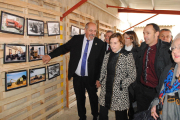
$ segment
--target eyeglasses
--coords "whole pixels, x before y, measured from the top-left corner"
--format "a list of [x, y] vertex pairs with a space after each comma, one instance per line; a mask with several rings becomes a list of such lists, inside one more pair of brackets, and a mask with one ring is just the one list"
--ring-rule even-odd
[[176, 49], [179, 50], [180, 50], [180, 45], [176, 46], [178, 47], [173, 46], [169, 49], [172, 51]]
[[124, 39], [130, 39], [130, 37], [124, 37]]

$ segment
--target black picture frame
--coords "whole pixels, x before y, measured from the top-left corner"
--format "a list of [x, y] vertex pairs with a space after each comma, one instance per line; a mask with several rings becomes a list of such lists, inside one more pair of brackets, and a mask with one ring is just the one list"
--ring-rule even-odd
[[31, 85], [36, 84], [41, 82], [46, 81], [46, 67], [39, 67], [41, 68], [37, 68], [29, 69], [29, 85]]
[[4, 44], [4, 60], [3, 58], [4, 64], [9, 63], [13, 63], [26, 62], [26, 56], [27, 50], [26, 52], [27, 47], [26, 45], [18, 44]]
[[8, 91], [21, 88], [24, 87], [26, 87], [28, 83], [27, 82], [28, 77], [27, 76], [27, 70], [22, 70], [20, 71], [6, 72], [5, 73], [5, 91]]
[[57, 21], [47, 21], [47, 30], [48, 36], [53, 36], [60, 35], [60, 23]]
[[80, 33], [80, 28], [73, 25], [71, 25], [71, 37], [73, 37], [75, 35], [79, 35]]
[[25, 18], [17, 15], [2, 11], [1, 12], [1, 19], [0, 28], [0, 32], [11, 33], [13, 34], [24, 35], [24, 34]]
[[28, 54], [29, 62], [33, 61], [42, 60], [42, 56], [39, 55], [45, 55], [45, 45], [28, 45]]
[[80, 33], [81, 35], [85, 34], [85, 29], [80, 29]]
[[47, 66], [48, 75], [48, 79], [51, 80], [51, 79], [56, 77], [59, 76], [60, 76], [60, 64], [58, 63], [56, 64], [55, 64]]
[[53, 43], [51, 44], [47, 44], [46, 46], [47, 50], [47, 54], [51, 53], [52, 52], [58, 47], [61, 45], [58, 43]]
[[44, 21], [34, 19], [28, 18], [26, 18], [27, 22], [27, 35], [30, 36], [44, 36]]

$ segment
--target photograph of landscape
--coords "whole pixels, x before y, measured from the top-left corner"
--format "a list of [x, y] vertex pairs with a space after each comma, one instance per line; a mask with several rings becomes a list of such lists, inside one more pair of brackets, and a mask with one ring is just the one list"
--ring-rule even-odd
[[41, 82], [46, 80], [46, 75], [45, 77], [46, 73], [46, 68], [44, 67], [40, 68], [30, 69], [29, 72], [30, 76], [29, 79], [29, 83], [30, 85]]
[[6, 86], [6, 91], [19, 88], [22, 87], [28, 86], [27, 85], [27, 71], [26, 70], [22, 71], [10, 72], [6, 73], [6, 84], [5, 82]]

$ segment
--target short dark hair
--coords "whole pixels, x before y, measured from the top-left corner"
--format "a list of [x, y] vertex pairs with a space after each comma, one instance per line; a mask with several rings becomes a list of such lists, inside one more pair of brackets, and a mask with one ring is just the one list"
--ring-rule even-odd
[[159, 32], [160, 30], [159, 26], [157, 24], [153, 23], [150, 23], [145, 26], [147, 26], [152, 25], [154, 29], [155, 32]]
[[167, 31], [172, 32], [168, 29], [164, 28], [165, 29], [161, 29], [160, 32], [163, 31]]
[[121, 44], [122, 42], [123, 47], [125, 45], [125, 41], [120, 33], [115, 33], [111, 35], [109, 39], [110, 42], [111, 38], [116, 38], [116, 36]]

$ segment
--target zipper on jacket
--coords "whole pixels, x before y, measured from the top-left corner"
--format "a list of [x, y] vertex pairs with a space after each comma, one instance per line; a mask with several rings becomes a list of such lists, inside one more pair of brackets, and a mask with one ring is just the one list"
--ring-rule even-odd
[[115, 74], [113, 83], [112, 90], [112, 94], [111, 98], [110, 109], [111, 107], [112, 101], [113, 91], [114, 83], [116, 75], [116, 70], [117, 64], [119, 60], [119, 58], [121, 54], [120, 52], [118, 59], [116, 63], [115, 70]]

